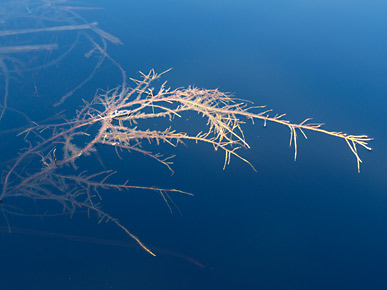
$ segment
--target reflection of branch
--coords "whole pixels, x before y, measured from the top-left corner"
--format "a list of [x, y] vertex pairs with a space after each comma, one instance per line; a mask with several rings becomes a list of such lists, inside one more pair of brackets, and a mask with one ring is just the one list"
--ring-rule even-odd
[[[74, 235], [53, 232], [32, 230], [34, 229], [12, 227], [12, 234], [16, 234], [31, 235], [51, 238], [55, 238], [84, 243], [101, 245], [108, 246], [121, 247], [133, 249], [138, 249], [138, 244], [117, 240], [112, 240], [94, 237]], [[167, 249], [151, 246], [158, 254], [162, 254], [179, 258], [188, 262], [196, 266], [201, 268], [205, 268], [205, 266], [194, 258], [181, 253], [175, 252]], [[4, 232], [9, 233], [9, 228], [0, 225], [0, 232]]]

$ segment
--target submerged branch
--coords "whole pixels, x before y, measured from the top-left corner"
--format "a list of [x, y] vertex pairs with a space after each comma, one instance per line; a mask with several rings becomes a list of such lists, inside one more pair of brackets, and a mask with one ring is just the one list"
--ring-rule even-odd
[[56, 44], [45, 44], [41, 45], [32, 45], [18, 46], [14, 46], [0, 47], [0, 54], [16, 53], [20, 53], [33, 51], [46, 50], [50, 51], [58, 48], [58, 45]]
[[0, 37], [7, 36], [35, 33], [46, 32], [68, 31], [75, 30], [83, 30], [92, 29], [92, 28], [97, 26], [99, 24], [96, 22], [92, 22], [92, 23], [77, 25], [71, 25], [57, 26], [41, 28], [28, 28], [24, 29], [8, 30], [0, 31]]

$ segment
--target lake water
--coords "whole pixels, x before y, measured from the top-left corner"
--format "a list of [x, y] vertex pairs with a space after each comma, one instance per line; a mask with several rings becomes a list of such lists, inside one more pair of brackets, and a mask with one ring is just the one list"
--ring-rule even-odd
[[[80, 1], [76, 2], [36, 1], [19, 1], [15, 10], [10, 9], [12, 1], [2, 3], [0, 31], [82, 24], [79, 15], [88, 23], [98, 21], [98, 27], [120, 39], [122, 46], [107, 42], [106, 52], [125, 70], [128, 77], [139, 78], [140, 72], [171, 70], [154, 83], [157, 88], [166, 80], [171, 88], [192, 86], [229, 92], [237, 97], [274, 110], [272, 115], [286, 113], [285, 119], [298, 124], [309, 117], [329, 130], [373, 137], [371, 152], [357, 146], [363, 162], [358, 174], [355, 157], [343, 139], [307, 131], [307, 140], [298, 132], [298, 160], [294, 163], [294, 148], [289, 146], [289, 128], [277, 124], [245, 121], [244, 134], [251, 148], [237, 151], [256, 168], [256, 172], [246, 163], [235, 157], [223, 171], [224, 155], [211, 146], [188, 141], [178, 146], [147, 144], [145, 149], [174, 156], [173, 174], [163, 165], [137, 152], [117, 154], [113, 149], [98, 145], [97, 153], [80, 159], [77, 172], [110, 169], [116, 171], [115, 180], [133, 185], [180, 189], [192, 193], [193, 197], [173, 192], [167, 205], [159, 192], [136, 190], [125, 191], [102, 190], [102, 208], [140, 238], [157, 256], [152, 257], [112, 222], [98, 224], [98, 219], [81, 209], [72, 216], [62, 214], [61, 206], [44, 201], [29, 202], [22, 197], [4, 200], [5, 215], [0, 220], [0, 239], [1, 253], [0, 290], [34, 289], [291, 289], [387, 289], [387, 153], [387, 129], [385, 117], [387, 112], [387, 22], [385, 1], [230, 1], [226, 0], [170, 1], [140, 1]], [[11, 53], [0, 55], [10, 71], [8, 105], [0, 125], [2, 131], [25, 128], [26, 119], [12, 109], [20, 110], [37, 123], [63, 110], [68, 121], [75, 117], [75, 110], [84, 104], [82, 99], [91, 101], [96, 91], [115, 88], [122, 83], [120, 72], [111, 60], [107, 59], [96, 69], [95, 75], [57, 107], [53, 106], [60, 98], [87, 78], [102, 55], [94, 52], [88, 59], [84, 54], [92, 49], [90, 37], [101, 45], [95, 33], [86, 30], [78, 35], [73, 30], [0, 37], [1, 47], [58, 44], [59, 56], [76, 43], [74, 49], [51, 65], [56, 51]], [[1, 167], [4, 173], [14, 164], [18, 153], [30, 145], [15, 130], [1, 135]], [[179, 131], [191, 132], [204, 125], [196, 114], [174, 120]], [[43, 9], [62, 9], [69, 21], [53, 21], [52, 14], [43, 15]], [[36, 171], [36, 164], [27, 160], [17, 173], [28, 176]], [[2, 66], [1, 93], [3, 97], [5, 70]], [[32, 144], [40, 141], [39, 136], [30, 134]], [[161, 125], [150, 120], [149, 130]], [[47, 67], [36, 68], [39, 62]], [[12, 231], [8, 232], [7, 219]]]

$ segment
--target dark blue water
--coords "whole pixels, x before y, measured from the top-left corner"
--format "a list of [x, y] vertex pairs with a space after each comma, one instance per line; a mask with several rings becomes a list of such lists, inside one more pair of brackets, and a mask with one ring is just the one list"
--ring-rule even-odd
[[[376, 139], [371, 142], [372, 152], [358, 148], [363, 162], [359, 175], [354, 157], [344, 140], [309, 132], [307, 141], [300, 136], [297, 162], [293, 162], [293, 148], [289, 148], [289, 129], [273, 124], [246, 124], [245, 135], [252, 149], [239, 152], [253, 164], [257, 172], [235, 157], [223, 171], [223, 154], [204, 144], [188, 143], [177, 148], [153, 146], [153, 151], [177, 155], [174, 160], [174, 176], [162, 165], [139, 154], [126, 154], [122, 162], [112, 150], [101, 149], [100, 155], [107, 167], [118, 171], [118, 177], [135, 185], [175, 188], [194, 193], [194, 197], [175, 194], [170, 196], [178, 207], [172, 206], [172, 215], [159, 194], [144, 191], [104, 192], [103, 208], [123, 223], [158, 255], [154, 258], [141, 249], [112, 223], [97, 224], [97, 219], [80, 212], [71, 218], [67, 216], [40, 217], [8, 215], [14, 233], [7, 233], [5, 220], [1, 220], [0, 289], [250, 289], [387, 289], [387, 169], [387, 131], [385, 118], [387, 111], [386, 3], [382, 1], [235, 1], [148, 1], [95, 1], [68, 5], [102, 7], [104, 10], [73, 10], [91, 22], [98, 21], [99, 27], [121, 39], [123, 46], [109, 45], [108, 52], [131, 76], [138, 77], [138, 71], [174, 69], [163, 77], [171, 87], [196, 86], [202, 88], [218, 88], [272, 109], [277, 113], [287, 113], [287, 120], [300, 122], [309, 116], [325, 124], [326, 129], [354, 134], [366, 134]], [[40, 100], [10, 94], [10, 106], [18, 107], [31, 116], [44, 118], [52, 114], [51, 104], [86, 75], [89, 67], [81, 67], [76, 50], [65, 61], [47, 70], [41, 70], [34, 75], [40, 91]], [[82, 105], [81, 98], [90, 99], [98, 88], [105, 89], [120, 85], [120, 80], [112, 65], [106, 62], [91, 81], [61, 107], [70, 119], [75, 106]], [[3, 141], [2, 160], [15, 156], [9, 139]], [[20, 81], [13, 80], [10, 86], [16, 90], [25, 82], [27, 88], [33, 89], [33, 83], [19, 75]], [[94, 166], [93, 160], [81, 162], [86, 169]], [[15, 208], [24, 205], [15, 199]], [[197, 124], [188, 122], [187, 129]], [[26, 145], [19, 139], [14, 144]]]

